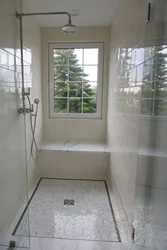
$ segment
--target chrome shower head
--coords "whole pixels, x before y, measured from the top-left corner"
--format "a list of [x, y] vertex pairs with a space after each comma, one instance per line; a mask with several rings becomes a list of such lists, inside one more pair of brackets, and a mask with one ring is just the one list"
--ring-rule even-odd
[[75, 25], [74, 26], [71, 22], [71, 20], [69, 20], [68, 24], [67, 24], [63, 26], [62, 31], [66, 33], [74, 33], [78, 30]]
[[34, 101], [35, 104], [39, 104], [40, 100], [37, 98], [35, 98]]

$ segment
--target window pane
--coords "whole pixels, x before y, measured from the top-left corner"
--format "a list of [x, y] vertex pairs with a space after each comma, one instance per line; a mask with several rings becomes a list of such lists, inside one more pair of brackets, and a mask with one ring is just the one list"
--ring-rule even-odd
[[98, 70], [97, 72], [98, 67], [96, 66], [84, 66], [84, 74], [86, 74], [84, 77], [84, 79], [91, 81], [97, 81], [97, 74]]
[[83, 98], [83, 113], [96, 113], [97, 112], [96, 109], [96, 99], [94, 98]]
[[57, 97], [67, 97], [68, 93], [68, 82], [56, 82], [55, 87], [54, 95]]
[[73, 58], [73, 62], [75, 60], [77, 64], [82, 65], [83, 63], [83, 49], [75, 49], [73, 52], [73, 54], [70, 54], [70, 65], [72, 61]]
[[69, 96], [72, 97], [82, 97], [82, 83], [80, 82], [81, 83], [73, 82], [69, 82]]
[[55, 98], [54, 101], [54, 105], [55, 113], [68, 113], [68, 103], [67, 98]]
[[167, 82], [158, 82], [156, 83], [155, 96], [157, 98], [166, 98], [167, 96], [167, 89], [166, 85], [167, 87]]
[[155, 100], [155, 115], [160, 116], [167, 116], [167, 99], [165, 100]]
[[61, 81], [63, 82], [68, 81], [69, 77], [68, 68], [68, 66], [57, 66], [55, 67], [54, 68], [54, 81], [58, 81], [61, 82]]
[[82, 98], [69, 98], [69, 113], [82, 113]]
[[93, 64], [97, 65], [98, 63], [98, 57], [99, 49], [97, 48], [90, 48], [88, 49], [84, 49], [84, 64], [88, 64], [89, 65]]
[[85, 82], [83, 85], [83, 96], [86, 97], [96, 97], [97, 89], [97, 82]]
[[68, 65], [69, 57], [69, 49], [53, 49], [54, 65]]
[[141, 99], [141, 114], [144, 115], [152, 115], [153, 100], [154, 99]]
[[82, 66], [76, 65], [78, 64], [72, 65], [72, 63], [69, 67], [69, 81], [81, 81], [82, 83], [82, 79], [84, 75], [83, 72]]
[[142, 98], [153, 98], [154, 90], [152, 87], [152, 85], [143, 85], [141, 89], [141, 92]]

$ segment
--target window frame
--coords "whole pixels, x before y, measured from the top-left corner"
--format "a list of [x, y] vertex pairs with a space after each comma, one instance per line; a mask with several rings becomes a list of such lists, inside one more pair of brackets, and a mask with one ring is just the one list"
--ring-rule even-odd
[[[103, 75], [103, 70], [104, 56], [103, 58], [104, 52], [104, 43], [102, 42], [66, 42], [68, 43], [62, 42], [63, 43], [58, 42], [60, 43], [48, 43], [49, 49], [48, 65], [49, 69], [49, 116], [52, 118], [80, 118], [101, 119], [102, 117], [102, 95]], [[81, 48], [97, 48], [99, 49], [98, 58], [98, 62], [97, 83], [97, 87], [96, 106], [97, 112], [95, 113], [55, 113], [54, 110], [54, 80], [53, 82], [54, 76], [54, 66], [53, 49], [62, 49], [65, 48], [72, 48], [76, 49]]]

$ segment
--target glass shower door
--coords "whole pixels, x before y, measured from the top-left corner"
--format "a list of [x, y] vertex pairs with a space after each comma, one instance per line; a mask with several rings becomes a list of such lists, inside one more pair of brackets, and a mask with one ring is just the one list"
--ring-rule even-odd
[[146, 31], [145, 40], [143, 45], [144, 51], [143, 78], [141, 96], [141, 107], [139, 141], [137, 174], [136, 185], [135, 205], [134, 220], [133, 224], [134, 228], [134, 243], [146, 247], [150, 247], [151, 249], [166, 250], [167, 242], [167, 218], [166, 214], [167, 210], [167, 134], [166, 130], [167, 126], [167, 27], [166, 18], [167, 2], [162, 0], [151, 1], [152, 7], [152, 19], [151, 23], [146, 25]]
[[[28, 209], [24, 212], [28, 202], [27, 175], [26, 157], [25, 118], [24, 116], [20, 116], [17, 111], [22, 103], [21, 91], [22, 81], [21, 83], [20, 58], [20, 48], [18, 26], [18, 21], [15, 16], [15, 11], [21, 8], [21, 1], [18, 1], [18, 6], [14, 5], [15, 1], [4, 0], [0, 2], [0, 33], [4, 35], [0, 35], [0, 246], [21, 247], [29, 247], [29, 230]], [[25, 220], [21, 223], [24, 223], [24, 231], [18, 229], [18, 223], [23, 213], [26, 213]]]

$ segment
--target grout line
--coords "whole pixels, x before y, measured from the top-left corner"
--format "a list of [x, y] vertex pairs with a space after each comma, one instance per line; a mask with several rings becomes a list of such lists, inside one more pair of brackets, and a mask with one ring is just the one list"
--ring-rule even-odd
[[104, 181], [106, 189], [107, 194], [110, 207], [112, 215], [114, 222], [116, 232], [118, 239], [119, 242], [121, 242], [121, 239], [119, 230], [117, 224], [114, 212], [111, 200], [109, 193], [108, 186], [107, 187], [107, 183], [108, 182]]

